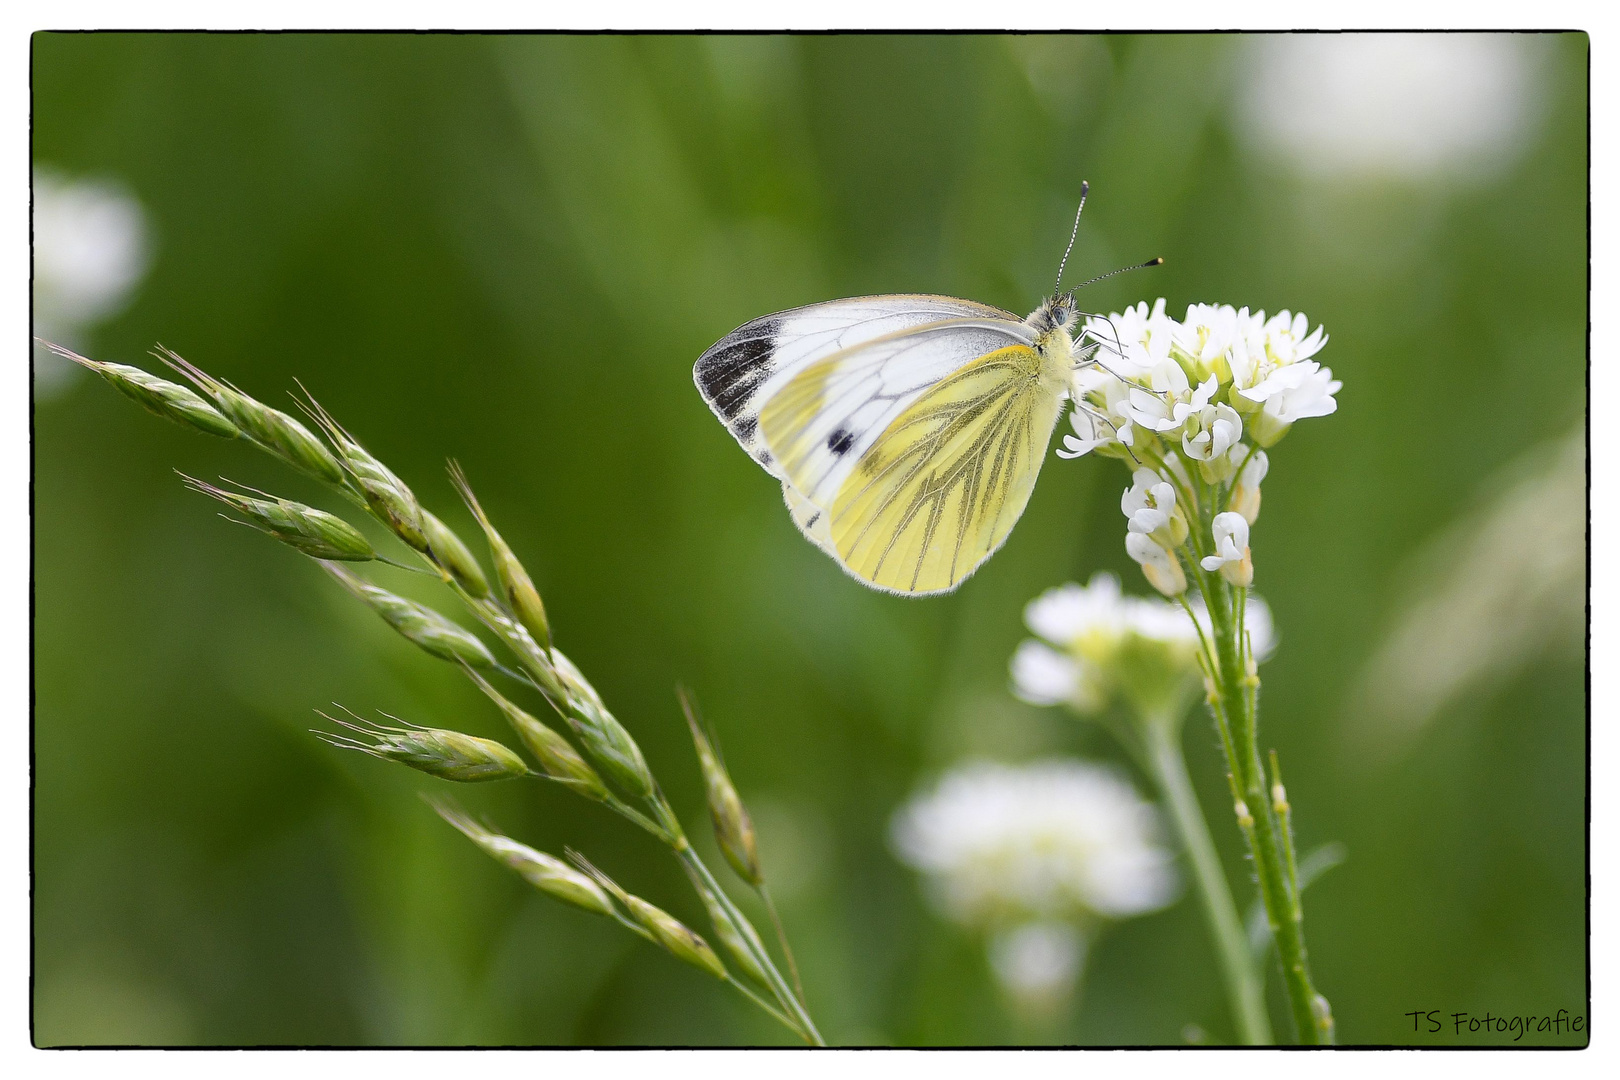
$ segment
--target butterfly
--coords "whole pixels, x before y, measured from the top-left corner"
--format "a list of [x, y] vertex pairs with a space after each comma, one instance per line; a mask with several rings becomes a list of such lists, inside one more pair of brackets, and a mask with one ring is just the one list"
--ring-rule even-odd
[[742, 324], [703, 353], [694, 366], [694, 380], [705, 401], [753, 459], [781, 482], [788, 509], [801, 532], [859, 581], [881, 590], [910, 596], [951, 592], [1003, 544], [1027, 505], [1076, 368], [1090, 362], [1100, 344], [1082, 324], [1073, 294], [1055, 290], [1027, 318], [981, 303], [938, 295], [892, 294], [827, 301], [772, 314]]

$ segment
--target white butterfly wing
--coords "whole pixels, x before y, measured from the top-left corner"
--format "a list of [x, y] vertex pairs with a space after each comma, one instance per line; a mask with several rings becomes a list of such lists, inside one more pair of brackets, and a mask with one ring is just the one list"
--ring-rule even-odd
[[704, 399], [750, 455], [777, 478], [790, 480], [779, 459], [786, 447], [773, 452], [759, 426], [763, 406], [814, 364], [826, 364], [825, 405], [796, 447], [801, 457], [793, 484], [811, 503], [829, 501], [848, 470], [890, 422], [930, 386], [980, 355], [1011, 343], [1030, 343], [1030, 328], [1010, 312], [953, 297], [917, 294], [892, 294], [819, 303], [755, 319], [737, 328], [705, 352], [694, 366], [694, 380]]

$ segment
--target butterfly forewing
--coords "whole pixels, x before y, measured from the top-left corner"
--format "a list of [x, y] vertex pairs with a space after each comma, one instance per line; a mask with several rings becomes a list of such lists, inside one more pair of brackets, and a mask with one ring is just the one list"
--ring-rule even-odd
[[1003, 543], [1028, 501], [1063, 400], [1043, 379], [1041, 356], [1027, 345], [1006, 346], [979, 357], [923, 393], [882, 432], [844, 480], [829, 510], [831, 537], [840, 559], [853, 574], [881, 588], [912, 594], [946, 591], [954, 587]]
[[[1016, 327], [1023, 325], [1012, 314], [990, 306], [943, 296], [900, 294], [839, 300], [811, 305], [755, 319], [737, 328], [704, 353], [694, 366], [694, 380], [707, 403], [749, 454], [771, 471], [781, 476], [759, 430], [760, 412], [766, 402], [807, 367], [834, 355], [856, 352], [860, 345], [923, 325], [951, 319], [974, 319]], [[949, 367], [934, 374], [942, 378]]]

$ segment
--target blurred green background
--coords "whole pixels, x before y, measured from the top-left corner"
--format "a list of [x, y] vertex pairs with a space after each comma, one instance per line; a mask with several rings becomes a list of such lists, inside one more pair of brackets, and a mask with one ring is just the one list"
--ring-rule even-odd
[[[1266, 671], [1261, 738], [1282, 752], [1302, 848], [1342, 840], [1350, 857], [1306, 896], [1312, 965], [1348, 1043], [1470, 1041], [1412, 1031], [1411, 1010], [1585, 1013], [1585, 727], [1580, 575], [1553, 580], [1565, 621], [1523, 643], [1398, 734], [1353, 708], [1356, 681], [1416, 598], [1446, 587], [1452, 537], [1586, 413], [1586, 37], [1496, 37], [1439, 72], [1496, 92], [1460, 120], [1419, 91], [1375, 125], [1310, 112], [1381, 87], [1376, 66], [1311, 60], [1342, 37], [574, 37], [40, 34], [34, 38], [34, 161], [66, 177], [117, 181], [144, 209], [150, 266], [126, 307], [77, 338], [93, 357], [137, 364], [158, 340], [267, 401], [284, 405], [295, 376], [457, 528], [473, 530], [443, 475], [454, 455], [542, 588], [560, 640], [635, 734], [693, 832], [707, 833], [701, 786], [672, 688], [693, 688], [751, 805], [815, 1015], [835, 1044], [989, 1044], [1018, 1039], [976, 942], [936, 917], [886, 841], [890, 814], [920, 784], [961, 759], [1118, 754], [1101, 733], [1009, 697], [1006, 670], [1026, 602], [1044, 588], [1109, 567], [1147, 591], [1123, 550], [1117, 463], [1052, 460], [1007, 547], [952, 597], [912, 601], [865, 591], [796, 534], [773, 482], [742, 454], [691, 386], [692, 360], [740, 321], [796, 304], [868, 292], [941, 291], [1028, 312], [1049, 287], [1082, 178], [1093, 185], [1070, 273], [1075, 280], [1158, 254], [1167, 265], [1088, 288], [1086, 305], [1104, 311], [1153, 297], [1305, 311], [1333, 335], [1321, 357], [1345, 383], [1337, 416], [1302, 423], [1275, 452], [1253, 550], [1282, 644]], [[222, 521], [170, 471], [234, 479], [340, 510], [326, 494], [259, 453], [157, 422], [103, 385], [35, 362], [34, 1020], [38, 1044], [778, 1043], [789, 1039], [729, 991], [606, 923], [540, 897], [444, 826], [415, 796], [445, 784], [321, 744], [306, 732], [328, 701], [500, 737], [501, 720], [454, 671], [421, 656], [289, 550]], [[1223, 1042], [1232, 1032], [1198, 905], [1191, 899], [1109, 931], [1092, 954], [1083, 1000], [1055, 1036], [1078, 1043], [1180, 1043], [1190, 1023]], [[510, 833], [547, 851], [576, 846], [632, 889], [703, 925], [675, 863], [618, 819], [536, 783], [456, 792]], [[1207, 719], [1187, 723], [1188, 755], [1241, 903], [1252, 895]], [[1466, 140], [1387, 138], [1391, 123], [1435, 121]], [[379, 581], [452, 610], [431, 582], [383, 569]]]

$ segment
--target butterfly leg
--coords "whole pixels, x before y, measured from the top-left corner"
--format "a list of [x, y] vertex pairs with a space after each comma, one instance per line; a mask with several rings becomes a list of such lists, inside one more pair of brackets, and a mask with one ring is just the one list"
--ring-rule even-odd
[[1142, 462], [1136, 456], [1129, 443], [1120, 437], [1119, 428], [1108, 416], [1078, 398], [1071, 397], [1071, 401], [1074, 407], [1087, 414], [1096, 423], [1100, 423], [1108, 427], [1115, 437], [1121, 444], [1136, 465], [1140, 466]]

